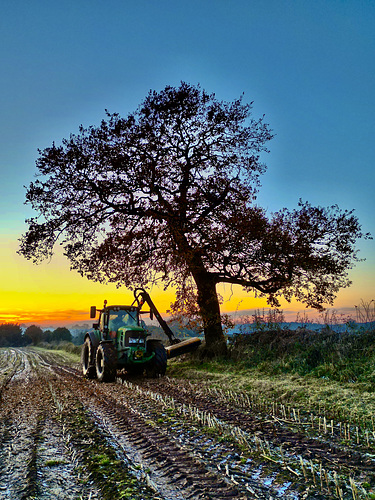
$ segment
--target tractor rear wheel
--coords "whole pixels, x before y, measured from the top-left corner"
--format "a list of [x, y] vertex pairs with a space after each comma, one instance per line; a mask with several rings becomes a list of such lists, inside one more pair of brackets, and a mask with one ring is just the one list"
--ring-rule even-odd
[[103, 343], [98, 346], [96, 354], [96, 371], [97, 377], [99, 382], [111, 382], [115, 381], [116, 376], [117, 362], [117, 354], [113, 344], [111, 343]]
[[84, 377], [89, 378], [87, 379], [92, 379], [96, 378], [95, 354], [92, 343], [90, 338], [86, 338], [84, 343], [82, 347], [81, 356], [82, 370]]
[[163, 345], [160, 341], [154, 340], [149, 340], [147, 343], [147, 351], [156, 353], [155, 355], [148, 365], [146, 369], [146, 373], [148, 377], [155, 378], [165, 375], [167, 366], [167, 353]]

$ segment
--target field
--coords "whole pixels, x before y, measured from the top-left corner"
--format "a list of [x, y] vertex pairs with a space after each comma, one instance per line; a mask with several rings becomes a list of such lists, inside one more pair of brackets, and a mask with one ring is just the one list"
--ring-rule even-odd
[[346, 499], [375, 498], [375, 397], [370, 386], [350, 381], [344, 382], [289, 373], [271, 374], [250, 368], [238, 370], [235, 363], [204, 362], [184, 360], [171, 362], [166, 377], [159, 379], [119, 377], [115, 383], [104, 384], [82, 379], [78, 356], [64, 352], [34, 348], [0, 348], [0, 499], [207, 499]]

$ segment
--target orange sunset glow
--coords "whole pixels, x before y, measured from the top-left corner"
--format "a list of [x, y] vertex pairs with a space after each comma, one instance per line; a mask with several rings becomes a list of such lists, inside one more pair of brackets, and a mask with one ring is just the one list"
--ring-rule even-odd
[[[115, 285], [107, 285], [91, 282], [74, 271], [70, 271], [68, 262], [64, 256], [56, 255], [49, 261], [36, 266], [17, 254], [18, 243], [13, 235], [1, 240], [0, 260], [8, 264], [3, 266], [0, 288], [0, 323], [10, 322], [28, 325], [35, 324], [45, 327], [54, 326], [67, 326], [75, 324], [90, 323], [89, 310], [91, 305], [102, 306], [104, 299], [111, 303], [131, 304], [134, 296], [131, 291], [124, 288], [117, 289]], [[355, 318], [355, 307], [362, 299], [368, 301], [372, 299], [372, 283], [371, 274], [365, 273], [360, 264], [351, 273], [353, 283], [352, 287], [341, 291], [333, 307], [328, 308], [341, 314]], [[221, 309], [223, 313], [232, 313], [233, 317], [238, 320], [243, 316], [249, 316], [256, 310], [268, 307], [265, 299], [255, 298], [253, 293], [247, 294], [239, 286], [219, 285], [218, 290], [223, 299]], [[174, 298], [173, 288], [166, 291], [153, 286], [150, 293], [161, 313], [165, 316]], [[281, 301], [286, 321], [294, 321], [298, 312], [306, 311], [310, 319], [319, 318], [319, 314], [313, 310], [306, 310], [301, 303]]]

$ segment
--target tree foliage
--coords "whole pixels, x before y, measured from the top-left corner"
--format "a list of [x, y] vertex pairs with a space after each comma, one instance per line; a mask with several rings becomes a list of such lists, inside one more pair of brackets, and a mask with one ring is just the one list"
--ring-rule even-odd
[[0, 347], [20, 347], [28, 345], [32, 342], [31, 338], [26, 335], [23, 335], [21, 325], [14, 323], [6, 323], [4, 324], [0, 324]]
[[65, 327], [58, 327], [50, 334], [50, 338], [49, 342], [57, 342], [55, 343], [64, 342], [71, 342], [72, 340], [72, 336], [70, 330]]
[[31, 338], [33, 345], [37, 345], [43, 338], [43, 331], [40, 327], [35, 325], [31, 325], [25, 330], [25, 334], [30, 338]]
[[289, 300], [294, 296], [308, 306], [322, 309], [323, 303], [332, 303], [338, 290], [349, 285], [348, 271], [357, 259], [355, 243], [363, 235], [357, 219], [351, 211], [342, 211], [336, 206], [322, 209], [301, 201], [295, 210], [284, 209], [269, 216], [256, 203], [259, 177], [265, 170], [260, 157], [273, 135], [263, 118], [257, 120], [252, 117], [250, 104], [244, 103], [242, 98], [229, 102], [220, 101], [197, 86], [182, 83], [178, 88], [167, 87], [161, 92], [150, 92], [137, 111], [124, 118], [109, 112], [99, 127], [80, 128], [79, 133], [40, 152], [37, 162], [38, 178], [28, 187], [26, 199], [39, 215], [28, 220], [29, 229], [21, 240], [20, 253], [36, 262], [51, 256], [56, 242], [60, 241], [73, 269], [93, 280], [131, 287], [144, 286], [160, 281], [166, 286], [174, 284], [180, 301], [193, 290], [209, 348], [216, 344], [224, 345], [216, 286], [219, 282], [236, 284], [267, 298], [271, 305], [277, 306], [280, 295]]

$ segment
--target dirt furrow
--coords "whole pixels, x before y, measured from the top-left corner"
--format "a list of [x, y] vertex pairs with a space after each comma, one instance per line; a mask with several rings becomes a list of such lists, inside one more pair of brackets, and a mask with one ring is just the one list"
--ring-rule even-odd
[[9, 382], [4, 392], [0, 407], [0, 499], [18, 500], [35, 498], [48, 499], [85, 498], [85, 488], [78, 482], [71, 463], [71, 456], [66, 450], [62, 436], [62, 429], [54, 417], [53, 402], [47, 381], [36, 368], [38, 363], [33, 354], [17, 351], [22, 359], [12, 378]]
[[295, 455], [300, 455], [310, 460], [314, 458], [331, 467], [347, 467], [352, 470], [358, 470], [371, 472], [375, 471], [375, 459], [366, 451], [348, 449], [344, 446], [331, 440], [329, 436], [310, 436], [301, 432], [301, 426], [289, 423], [285, 424], [282, 420], [274, 419], [269, 415], [256, 412], [251, 408], [236, 407], [233, 401], [228, 402], [215, 400], [210, 393], [202, 391], [202, 389], [191, 384], [185, 384], [180, 381], [171, 381], [166, 378], [156, 384], [150, 380], [139, 380], [138, 384], [146, 390], [154, 390], [162, 395], [164, 394], [172, 397], [181, 403], [193, 405], [202, 411], [211, 413], [221, 420], [240, 427], [246, 431], [278, 446], [282, 445], [284, 450]]
[[2, 349], [0, 353], [0, 500], [79, 498], [83, 500], [111, 500], [115, 498], [130, 498], [134, 500], [272, 499], [281, 498], [286, 500], [352, 498], [351, 480], [356, 479], [358, 486], [374, 479], [374, 458], [370, 444], [342, 442], [332, 424], [330, 433], [322, 434], [301, 415], [294, 419], [277, 413], [230, 392], [212, 390], [208, 385], [167, 378], [155, 379], [120, 377], [116, 383], [104, 384], [84, 379], [79, 368], [57, 353], [28, 349]]
[[0, 358], [1, 362], [0, 369], [0, 405], [3, 393], [3, 392], [12, 379], [17, 373], [20, 369], [22, 371], [23, 357], [14, 349], [5, 350], [1, 349], [0, 352]]
[[[130, 392], [124, 395], [124, 389], [114, 385], [99, 385], [95, 382], [86, 382], [71, 375], [69, 385], [75, 387], [75, 394], [80, 393], [80, 397], [87, 408], [96, 415], [97, 420], [105, 424], [120, 445], [124, 447], [136, 447], [141, 463], [146, 465], [153, 473], [150, 478], [164, 494], [168, 494], [167, 490], [171, 488], [171, 484], [175, 485], [177, 498], [181, 498], [181, 491], [185, 492], [183, 498], [246, 498], [238, 492], [236, 488], [227, 483], [220, 475], [212, 471], [184, 450], [180, 444], [176, 443], [161, 431], [155, 420], [151, 419], [149, 414], [144, 413]], [[152, 400], [149, 400], [149, 406], [152, 406]], [[159, 481], [163, 477], [163, 481]]]

